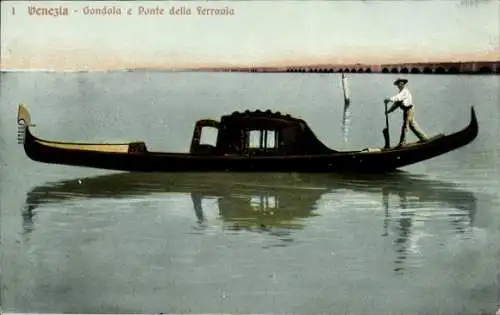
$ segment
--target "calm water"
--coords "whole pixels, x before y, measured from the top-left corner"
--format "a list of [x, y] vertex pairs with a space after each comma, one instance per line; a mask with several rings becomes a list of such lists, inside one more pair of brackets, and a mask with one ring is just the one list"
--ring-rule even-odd
[[[188, 151], [194, 121], [204, 117], [215, 118], [235, 110], [269, 108], [305, 118], [323, 143], [339, 149], [383, 146], [383, 98], [394, 93], [393, 75], [350, 74], [351, 98], [347, 126], [343, 126], [343, 103], [338, 74], [130, 73], [92, 74], [10, 73], [1, 75], [0, 116], [1, 303], [4, 311], [26, 312], [135, 313], [146, 312], [352, 314], [492, 314], [500, 300], [500, 212], [498, 199], [500, 167], [499, 76], [409, 76], [417, 108], [416, 119], [428, 134], [453, 132], [465, 126], [470, 119], [469, 106], [475, 105], [480, 123], [480, 135], [471, 145], [435, 159], [409, 167], [391, 176], [338, 176], [331, 174], [128, 174], [82, 168], [40, 164], [29, 160], [16, 142], [16, 109], [20, 101], [28, 105], [39, 137], [72, 141], [145, 140], [151, 150]], [[396, 111], [390, 118], [392, 142], [397, 140], [402, 115]]]

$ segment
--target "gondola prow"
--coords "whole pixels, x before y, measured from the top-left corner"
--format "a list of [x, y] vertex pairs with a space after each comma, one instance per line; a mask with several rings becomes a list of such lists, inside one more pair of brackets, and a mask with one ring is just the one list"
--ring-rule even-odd
[[22, 144], [24, 143], [26, 128], [29, 127], [34, 127], [35, 125], [31, 123], [31, 120], [29, 112], [25, 106], [24, 104], [19, 104], [18, 108], [18, 112], [17, 119], [18, 129], [17, 136], [18, 144]]

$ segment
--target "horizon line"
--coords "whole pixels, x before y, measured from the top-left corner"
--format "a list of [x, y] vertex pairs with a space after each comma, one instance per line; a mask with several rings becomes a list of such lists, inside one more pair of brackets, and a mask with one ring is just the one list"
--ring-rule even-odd
[[128, 67], [84, 69], [75, 69], [69, 68], [65, 69], [43, 68], [6, 68], [0, 67], [0, 72], [4, 73], [13, 72], [122, 72], [145, 71], [161, 72], [165, 71], [172, 72], [197, 72], [201, 71], [212, 72], [226, 72], [235, 71], [242, 72], [255, 70], [266, 71], [275, 71], [286, 72], [290, 69], [311, 68], [337, 68], [350, 67], [375, 68], [387, 66], [393, 66], [391, 67], [410, 65], [420, 66], [431, 65], [450, 65], [448, 66], [479, 63], [480, 64], [495, 64], [500, 63], [500, 58], [493, 61], [476, 60], [464, 61], [431, 61], [384, 63], [315, 63], [313, 64], [299, 63], [287, 65], [238, 65], [218, 66], [186, 67]]

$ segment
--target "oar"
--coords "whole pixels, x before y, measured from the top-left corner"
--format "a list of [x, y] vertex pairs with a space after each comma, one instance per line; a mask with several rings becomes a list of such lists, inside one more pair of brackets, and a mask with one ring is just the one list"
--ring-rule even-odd
[[383, 129], [383, 134], [385, 142], [385, 146], [384, 147], [385, 149], [389, 149], [390, 148], [390, 144], [389, 125], [388, 115], [387, 110], [388, 112], [387, 102], [383, 102], [385, 103], [385, 114], [386, 126], [384, 130]]
[[347, 79], [344, 74], [344, 72], [342, 72], [341, 77], [344, 99], [344, 110], [348, 108], [350, 104], [349, 91], [348, 86]]

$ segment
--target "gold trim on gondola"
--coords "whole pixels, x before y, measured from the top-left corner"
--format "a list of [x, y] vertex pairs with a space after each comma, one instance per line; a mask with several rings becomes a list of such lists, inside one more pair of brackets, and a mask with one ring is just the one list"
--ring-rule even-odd
[[30, 126], [31, 124], [31, 118], [29, 112], [25, 106], [24, 104], [19, 104], [18, 109], [18, 113], [17, 118], [18, 124], [23, 124], [26, 126]]
[[45, 141], [40, 140], [36, 140], [36, 142], [42, 145], [62, 149], [73, 150], [96, 151], [101, 152], [124, 153], [129, 153], [129, 144], [82, 144], [60, 143], [56, 143]]
[[23, 144], [25, 140], [26, 132], [26, 128], [30, 127], [34, 127], [35, 125], [31, 123], [31, 118], [29, 112], [25, 106], [24, 104], [19, 104], [18, 109], [17, 122], [18, 126], [17, 137], [18, 144]]

